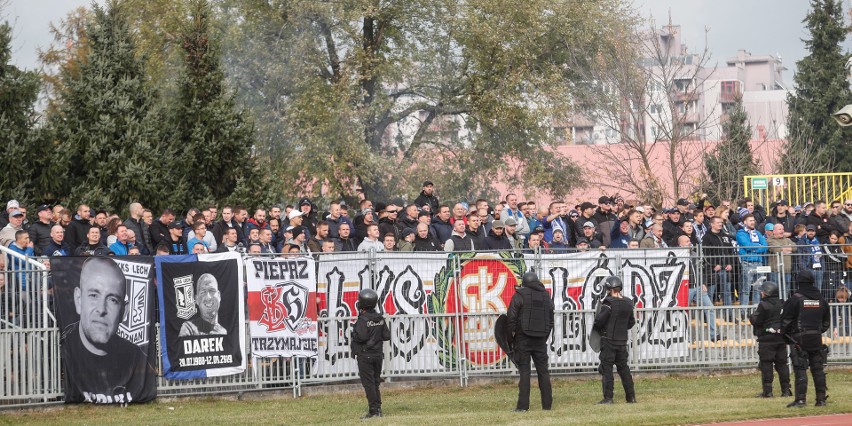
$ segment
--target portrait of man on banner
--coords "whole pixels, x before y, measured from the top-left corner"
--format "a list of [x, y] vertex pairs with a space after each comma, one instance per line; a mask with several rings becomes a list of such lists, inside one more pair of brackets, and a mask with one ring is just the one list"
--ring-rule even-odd
[[129, 312], [134, 309], [142, 328], [151, 326], [149, 306], [150, 286], [138, 285], [140, 279], [146, 279], [150, 269], [150, 264], [140, 266], [145, 276], [130, 277], [115, 260], [105, 257], [54, 259], [53, 267], [60, 323], [62, 328], [61, 349], [65, 370], [65, 393], [67, 402], [118, 403], [143, 402], [154, 398], [156, 393], [153, 360], [147, 338], [151, 334], [145, 331], [128, 334], [126, 325]]

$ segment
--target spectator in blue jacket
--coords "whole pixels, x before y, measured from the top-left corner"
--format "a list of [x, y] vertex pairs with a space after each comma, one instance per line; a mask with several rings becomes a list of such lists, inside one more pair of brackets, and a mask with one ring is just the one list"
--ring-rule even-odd
[[745, 214], [742, 218], [743, 227], [738, 230], [736, 234], [736, 240], [739, 248], [738, 252], [742, 266], [742, 272], [740, 286], [740, 306], [749, 305], [750, 300], [755, 304], [760, 302], [760, 298], [759, 289], [755, 287], [755, 283], [758, 277], [757, 267], [764, 265], [765, 255], [768, 250], [768, 245], [763, 235], [756, 228], [756, 218], [751, 214]]

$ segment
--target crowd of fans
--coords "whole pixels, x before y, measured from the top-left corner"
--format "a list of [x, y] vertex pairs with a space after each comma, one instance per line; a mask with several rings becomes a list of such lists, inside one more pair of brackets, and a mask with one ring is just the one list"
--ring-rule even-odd
[[[822, 201], [792, 207], [784, 199], [771, 203], [769, 210], [747, 198], [735, 202], [724, 200], [717, 205], [704, 198], [694, 200], [678, 199], [674, 206], [660, 211], [649, 205], [630, 205], [621, 197], [601, 196], [596, 203], [586, 201], [572, 206], [562, 200], [539, 206], [535, 201], [521, 201], [512, 192], [496, 203], [481, 198], [473, 203], [441, 204], [432, 182], [426, 180], [418, 197], [408, 204], [399, 199], [383, 202], [363, 198], [357, 207], [332, 201], [323, 211], [306, 197], [294, 205], [276, 205], [249, 211], [242, 206], [190, 208], [181, 219], [169, 208], [155, 214], [137, 202], [129, 205], [127, 218], [82, 204], [73, 211], [62, 206], [38, 205], [34, 222], [27, 221], [27, 209], [14, 200], [8, 201], [4, 212], [0, 213], [0, 244], [27, 256], [100, 255], [154, 255], [241, 251], [251, 254], [377, 251], [515, 251], [527, 253], [562, 253], [598, 250], [680, 247], [693, 249], [692, 274], [707, 285], [691, 297], [697, 303], [704, 301], [727, 305], [756, 303], [760, 296], [755, 285], [760, 277], [792, 283], [798, 270], [812, 270], [818, 287], [833, 299], [836, 291], [845, 290], [847, 272], [852, 266], [852, 240], [852, 201], [827, 203]], [[760, 271], [765, 265], [771, 267], [771, 275]]]

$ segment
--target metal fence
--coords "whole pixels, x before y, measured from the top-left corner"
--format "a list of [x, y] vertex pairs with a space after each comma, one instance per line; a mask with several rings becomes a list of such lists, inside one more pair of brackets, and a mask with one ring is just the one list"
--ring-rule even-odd
[[[734, 255], [726, 286], [712, 275], [714, 261], [699, 247], [678, 260], [689, 268], [688, 306], [669, 305], [637, 308], [637, 325], [632, 334], [630, 366], [638, 371], [672, 371], [708, 368], [740, 368], [757, 366], [757, 344], [746, 316], [754, 309], [754, 297], [747, 304], [738, 304], [761, 276], [780, 281], [782, 297], [787, 297], [794, 278], [784, 273], [786, 266], [800, 254], [763, 254], [759, 265], [745, 265]], [[62, 400], [62, 375], [59, 352], [59, 333], [52, 310], [49, 268], [39, 259], [27, 258], [0, 246], [5, 262], [0, 302], [0, 406], [33, 405]], [[515, 367], [493, 343], [493, 325], [507, 301], [497, 301], [487, 310], [464, 310], [463, 291], [455, 291], [455, 312], [431, 313], [425, 308], [398, 306], [387, 315], [393, 336], [391, 344], [385, 346], [384, 376], [391, 380], [402, 378], [453, 378], [463, 387], [471, 377], [511, 375]], [[349, 330], [356, 317], [353, 312], [334, 308], [327, 299], [328, 309], [320, 313], [319, 324], [323, 353], [315, 359], [251, 358], [244, 374], [190, 381], [174, 381], [159, 377], [158, 395], [196, 395], [264, 390], [283, 390], [300, 396], [302, 387], [357, 380], [357, 368], [347, 349]], [[329, 272], [317, 279], [338, 282], [340, 298], [351, 298], [362, 286], [385, 290], [391, 281], [399, 284], [406, 297], [418, 301], [432, 293], [420, 294], [409, 284], [417, 280], [434, 287], [434, 279], [415, 276], [411, 266], [421, 266], [442, 256], [446, 268], [434, 274], [447, 273], [460, 284], [462, 264], [457, 257], [438, 254], [359, 253], [345, 258], [317, 258], [318, 269]], [[666, 277], [673, 264], [670, 250], [644, 251], [645, 268], [625, 259], [627, 251], [608, 250], [591, 272], [570, 255], [529, 255], [523, 258], [477, 259], [473, 268], [495, 262], [537, 271], [550, 288], [576, 280], [579, 273], [597, 277], [597, 269], [641, 280], [642, 269], [662, 268], [658, 275]], [[570, 299], [557, 302], [556, 326], [550, 342], [551, 369], [555, 374], [595, 373], [598, 356], [586, 347], [594, 310], [574, 307]], [[823, 337], [831, 349], [830, 363], [852, 362], [852, 334], [850, 330], [851, 303], [831, 303], [833, 327]], [[823, 281], [826, 298], [834, 302], [833, 289], [846, 281], [847, 271], [841, 267]], [[347, 295], [344, 288], [356, 290]]]

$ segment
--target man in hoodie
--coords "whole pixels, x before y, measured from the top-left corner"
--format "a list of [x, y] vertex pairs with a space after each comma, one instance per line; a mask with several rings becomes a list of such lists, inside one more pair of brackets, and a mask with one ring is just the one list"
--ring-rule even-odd
[[795, 375], [795, 400], [787, 407], [806, 407], [806, 399], [808, 382], [806, 369], [810, 368], [816, 391], [816, 406], [826, 406], [827, 388], [824, 369], [827, 352], [823, 351], [822, 335], [831, 327], [831, 318], [828, 304], [821, 295], [819, 290], [813, 286], [814, 279], [809, 270], [799, 272], [797, 279], [799, 287], [789, 299], [785, 302], [782, 310], [781, 325], [782, 332], [789, 338], [790, 346], [790, 357]]
[[434, 186], [432, 181], [427, 180], [423, 183], [421, 192], [418, 197], [414, 200], [414, 205], [421, 209], [425, 206], [429, 206], [429, 211], [436, 213], [440, 205], [438, 198], [434, 194]]
[[550, 296], [535, 273], [531, 271], [524, 274], [522, 280], [522, 285], [512, 298], [508, 310], [507, 317], [514, 349], [513, 360], [517, 364], [520, 376], [518, 398], [515, 411], [524, 412], [529, 411], [530, 377], [531, 373], [530, 362], [531, 357], [536, 368], [543, 410], [550, 410], [552, 405], [552, 391], [549, 372], [547, 346], [547, 340], [553, 328], [554, 322], [554, 304]]

